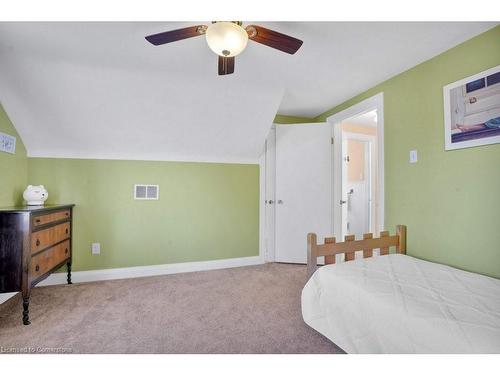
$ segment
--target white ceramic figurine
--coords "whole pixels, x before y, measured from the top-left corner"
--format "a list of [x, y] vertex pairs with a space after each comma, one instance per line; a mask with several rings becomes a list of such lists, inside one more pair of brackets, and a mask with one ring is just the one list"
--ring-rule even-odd
[[27, 205], [44, 205], [44, 203], [47, 199], [48, 197], [48, 193], [46, 189], [45, 189], [43, 185], [35, 186], [29, 185], [24, 192], [23, 195], [24, 200], [27, 202]]

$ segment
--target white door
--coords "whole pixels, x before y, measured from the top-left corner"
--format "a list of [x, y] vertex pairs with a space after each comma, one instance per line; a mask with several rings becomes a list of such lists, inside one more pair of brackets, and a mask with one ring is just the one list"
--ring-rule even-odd
[[332, 210], [332, 148], [331, 140], [332, 132], [330, 124], [313, 124], [289, 125], [276, 126], [276, 215], [275, 258], [277, 262], [298, 263], [307, 263], [307, 233], [312, 232], [317, 233], [319, 242], [326, 236], [331, 236], [333, 231], [332, 224], [333, 217]]

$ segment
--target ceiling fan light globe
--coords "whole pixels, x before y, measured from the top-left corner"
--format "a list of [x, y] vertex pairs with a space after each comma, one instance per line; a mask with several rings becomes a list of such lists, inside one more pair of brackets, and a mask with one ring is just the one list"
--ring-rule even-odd
[[217, 22], [210, 25], [206, 31], [206, 40], [211, 50], [219, 56], [228, 57], [233, 57], [241, 53], [246, 47], [248, 40], [248, 35], [245, 29], [238, 25], [232, 22]]

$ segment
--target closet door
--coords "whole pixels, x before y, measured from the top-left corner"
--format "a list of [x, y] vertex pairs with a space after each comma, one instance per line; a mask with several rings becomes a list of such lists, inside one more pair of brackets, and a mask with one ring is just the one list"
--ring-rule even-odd
[[324, 236], [331, 236], [333, 232], [332, 197], [332, 128], [325, 123], [316, 124], [284, 125], [276, 126], [276, 239], [275, 258], [277, 262], [298, 263], [307, 263], [307, 233], [314, 232], [318, 235], [318, 240], [322, 241]]

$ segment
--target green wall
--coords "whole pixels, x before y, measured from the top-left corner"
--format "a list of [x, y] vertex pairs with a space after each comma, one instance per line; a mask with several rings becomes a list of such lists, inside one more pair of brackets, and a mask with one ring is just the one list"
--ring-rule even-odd
[[0, 103], [0, 132], [2, 132], [16, 137], [16, 154], [0, 152], [0, 206], [12, 206], [22, 203], [22, 193], [26, 187], [27, 175], [27, 159], [25, 146]]
[[[365, 92], [317, 117], [315, 121], [324, 121], [329, 116], [380, 92], [384, 92], [385, 142], [385, 203], [386, 227], [391, 229], [399, 223], [408, 225], [408, 251], [409, 255], [500, 278], [500, 144], [450, 151], [444, 151], [443, 104], [443, 86], [500, 64], [500, 25], [476, 37]], [[408, 164], [408, 154], [411, 149], [418, 149], [418, 164]]]
[[[21, 203], [21, 194], [26, 184], [44, 184], [48, 187], [51, 202], [76, 202], [75, 217], [74, 269], [83, 270], [205, 260], [258, 255], [258, 215], [259, 177], [257, 165], [234, 165], [195, 163], [55, 159], [28, 158], [19, 136], [16, 155], [0, 153], [0, 169], [1, 173], [0, 206]], [[386, 226], [391, 229], [400, 222], [408, 225], [409, 254], [426, 259], [493, 276], [500, 277], [500, 194], [500, 144], [445, 152], [444, 145], [442, 86], [500, 64], [500, 27], [495, 28], [369, 90], [317, 117], [313, 121], [323, 121], [329, 116], [379, 92], [384, 92], [385, 108], [385, 162]], [[133, 183], [160, 183], [160, 201], [133, 201], [132, 194]], [[0, 107], [0, 131], [18, 136], [5, 113]], [[311, 119], [277, 115], [276, 123], [311, 122]], [[90, 245], [93, 241], [102, 243], [102, 255], [91, 256]], [[419, 153], [419, 163], [408, 164], [408, 151], [416, 148]]]
[[314, 122], [316, 121], [312, 118], [304, 117], [293, 116], [289, 116], [277, 114], [274, 119], [273, 123], [278, 124], [289, 124], [308, 123]]
[[[167, 162], [29, 158], [28, 180], [30, 184], [44, 184], [49, 192], [49, 203], [75, 203], [74, 230], [74, 270], [86, 270], [209, 260], [240, 257], [257, 256], [259, 248], [259, 165]], [[141, 201], [133, 199], [133, 187], [135, 183], [160, 184], [160, 199], [156, 201]], [[91, 242], [101, 242], [101, 255], [91, 255]]]

